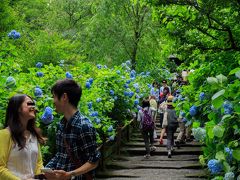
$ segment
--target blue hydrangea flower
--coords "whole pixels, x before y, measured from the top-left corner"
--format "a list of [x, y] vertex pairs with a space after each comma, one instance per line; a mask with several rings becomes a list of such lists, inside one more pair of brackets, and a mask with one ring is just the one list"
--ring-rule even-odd
[[131, 78], [135, 78], [136, 74], [136, 71], [135, 70], [131, 70], [130, 75]]
[[16, 80], [11, 76], [9, 76], [6, 80], [6, 86], [7, 88], [11, 88], [15, 86], [16, 86]]
[[137, 99], [134, 100], [134, 105], [138, 105], [139, 104], [139, 100]]
[[133, 97], [134, 93], [135, 92], [130, 91], [132, 92], [129, 92], [129, 96], [130, 98]]
[[113, 96], [114, 94], [114, 90], [110, 90], [110, 95]]
[[139, 88], [139, 84], [138, 83], [134, 83], [133, 86], [134, 88], [138, 89]]
[[129, 84], [131, 83], [131, 80], [127, 80], [126, 83]]
[[144, 76], [144, 72], [142, 72], [138, 75], [143, 76]]
[[86, 88], [89, 89], [91, 88], [91, 85], [89, 81], [87, 81], [86, 84]]
[[232, 154], [233, 150], [228, 147], [225, 147], [225, 151], [227, 155], [226, 158], [229, 163], [231, 162], [233, 157]]
[[92, 86], [93, 80], [93, 78], [89, 78], [88, 81]]
[[92, 107], [92, 102], [91, 101], [87, 103], [88, 107], [88, 109], [91, 109]]
[[233, 106], [231, 102], [227, 101], [226, 100], [223, 104], [224, 112], [224, 114], [232, 114], [233, 110]]
[[131, 66], [131, 60], [128, 60], [125, 62], [127, 66]]
[[125, 91], [124, 92], [124, 96], [129, 96], [129, 92]]
[[234, 180], [235, 175], [234, 174], [233, 172], [227, 172], [226, 174], [225, 172], [224, 179], [225, 180]]
[[37, 62], [36, 65], [37, 68], [41, 68], [43, 65], [43, 63], [39, 62]]
[[136, 93], [139, 93], [140, 91], [140, 89], [136, 89]]
[[114, 141], [115, 140], [115, 136], [113, 135], [109, 137], [109, 139], [110, 141]]
[[127, 66], [126, 63], [122, 63], [121, 66], [123, 67]]
[[66, 72], [66, 78], [71, 79], [73, 78], [72, 74], [70, 72]]
[[38, 77], [43, 77], [45, 75], [41, 72], [37, 72], [36, 75]]
[[37, 87], [36, 86], [34, 93], [34, 94], [37, 98], [42, 97], [43, 97], [43, 93], [41, 88]]
[[182, 122], [186, 123], [187, 121], [188, 123], [188, 119], [184, 117], [182, 120]]
[[114, 100], [117, 100], [119, 98], [116, 96], [114, 96]]
[[137, 108], [139, 110], [143, 109], [142, 108], [142, 107], [138, 105]]
[[97, 98], [96, 101], [98, 103], [102, 101], [102, 99], [101, 98]]
[[102, 121], [98, 118], [96, 118], [93, 120], [97, 123], [95, 124], [100, 124], [101, 122]]
[[199, 127], [197, 128], [192, 128], [193, 135], [196, 140], [199, 141], [203, 142], [206, 137], [206, 130], [203, 128]]
[[98, 64], [97, 67], [99, 69], [103, 68], [102, 67], [102, 65]]
[[110, 132], [114, 131], [113, 130], [113, 126], [111, 125], [109, 126], [107, 131]]
[[199, 100], [202, 101], [205, 99], [205, 93], [203, 92], [201, 92], [199, 96]]
[[197, 107], [193, 105], [190, 109], [189, 111], [191, 116], [195, 116], [197, 113]]
[[128, 84], [124, 84], [124, 88], [129, 88]]
[[19, 39], [21, 35], [20, 34], [20, 33], [15, 30], [12, 30], [12, 32], [11, 30], [9, 34], [8, 32], [8, 37], [14, 39]]
[[94, 111], [89, 115], [93, 117], [99, 116], [98, 115], [98, 111]]
[[52, 122], [54, 117], [52, 113], [53, 111], [54, 110], [50, 107], [46, 107], [44, 112], [41, 118], [41, 119], [44, 124], [48, 124]]
[[222, 171], [223, 167], [223, 166], [220, 161], [219, 161], [215, 159], [211, 159], [210, 161], [209, 159], [207, 166], [208, 164], [208, 169], [210, 170], [211, 174], [216, 174]]
[[149, 70], [147, 73], [146, 71], [146, 76], [149, 76], [150, 74]]
[[117, 70], [116, 72], [117, 74], [121, 74], [120, 70]]
[[180, 111], [180, 118], [181, 118], [185, 117], [186, 113], [184, 111]]

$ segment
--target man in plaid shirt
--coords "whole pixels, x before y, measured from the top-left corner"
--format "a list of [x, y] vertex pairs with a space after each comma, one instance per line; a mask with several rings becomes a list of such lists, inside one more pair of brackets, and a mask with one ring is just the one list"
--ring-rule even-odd
[[77, 107], [78, 103], [80, 100], [82, 92], [81, 87], [73, 80], [67, 79], [57, 81], [51, 90], [54, 98], [54, 103], [57, 112], [64, 115], [63, 119], [59, 122], [56, 134], [56, 142], [57, 152], [51, 160], [46, 166], [47, 167], [55, 170], [50, 173], [45, 173], [46, 178], [51, 180], [58, 179], [64, 180], [73, 179], [80, 180], [89, 179], [93, 175], [92, 170], [96, 168], [100, 157], [100, 153], [97, 149], [96, 138], [96, 132], [94, 128], [87, 118], [82, 115], [79, 111]]

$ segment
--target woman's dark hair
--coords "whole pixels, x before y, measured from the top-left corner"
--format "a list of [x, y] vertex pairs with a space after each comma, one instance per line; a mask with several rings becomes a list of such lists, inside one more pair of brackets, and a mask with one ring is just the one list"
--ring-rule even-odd
[[56, 82], [53, 86], [51, 90], [52, 94], [56, 95], [59, 100], [63, 94], [66, 93], [68, 97], [69, 101], [69, 103], [73, 105], [75, 107], [77, 107], [80, 100], [82, 94], [82, 90], [80, 86], [73, 80], [69, 79], [63, 79], [65, 80], [60, 80]]
[[149, 107], [150, 107], [150, 103], [148, 99], [146, 97], [144, 100], [143, 98], [142, 104], [142, 108]]
[[170, 93], [170, 91], [169, 87], [164, 87], [163, 92], [167, 91], [165, 92], [167, 92], [166, 95]]
[[[26, 97], [28, 97], [31, 99], [33, 99], [29, 96], [24, 94], [19, 94], [10, 98], [8, 104], [6, 112], [5, 125], [5, 127], [9, 127], [13, 141], [19, 146], [19, 150], [24, 148], [26, 144], [26, 139], [24, 136], [24, 128], [22, 124], [21, 123], [19, 115], [19, 110]], [[37, 137], [37, 138], [40, 143], [44, 143], [44, 139], [42, 137], [40, 133], [40, 129], [36, 127], [35, 122], [35, 118], [29, 120], [27, 126], [27, 130], [30, 131], [31, 134]]]

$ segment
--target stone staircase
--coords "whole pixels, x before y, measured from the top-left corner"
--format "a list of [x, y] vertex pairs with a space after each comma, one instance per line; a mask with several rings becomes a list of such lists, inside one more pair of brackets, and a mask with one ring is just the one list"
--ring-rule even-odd
[[[130, 141], [126, 141], [121, 143], [121, 147], [120, 151], [116, 154], [111, 156], [105, 164], [105, 168], [97, 171], [97, 180], [105, 179], [110, 180], [128, 180], [132, 179], [141, 180], [168, 180], [195, 179], [193, 180], [202, 179], [207, 179], [205, 171], [199, 163], [198, 160], [199, 155], [202, 153], [200, 144], [194, 141], [188, 142], [180, 147], [180, 150], [176, 147], [172, 154], [172, 158], [167, 158], [166, 141], [166, 137], [164, 137], [164, 142], [161, 146], [157, 140], [154, 145], [157, 147], [157, 151], [151, 152], [151, 156], [149, 159], [145, 159], [142, 155], [146, 154], [143, 139], [139, 130], [136, 127], [134, 131], [130, 137]], [[160, 134], [160, 127], [157, 131], [158, 139]]]

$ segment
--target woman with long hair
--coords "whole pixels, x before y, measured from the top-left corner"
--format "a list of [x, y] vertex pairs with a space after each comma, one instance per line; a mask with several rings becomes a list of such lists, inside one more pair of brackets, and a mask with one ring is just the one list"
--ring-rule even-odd
[[0, 179], [7, 180], [24, 180], [33, 178], [35, 174], [40, 174], [40, 170], [43, 166], [42, 158], [40, 150], [40, 144], [44, 142], [39, 130], [36, 126], [35, 120], [36, 114], [35, 104], [33, 100], [30, 96], [23, 94], [17, 94], [9, 99], [9, 100], [6, 112], [5, 123], [5, 129], [0, 130]]

